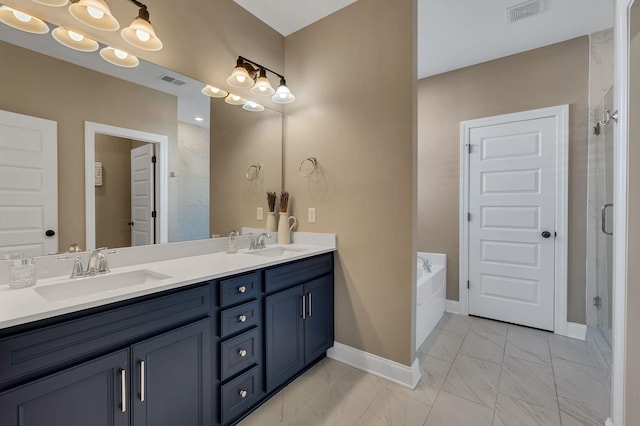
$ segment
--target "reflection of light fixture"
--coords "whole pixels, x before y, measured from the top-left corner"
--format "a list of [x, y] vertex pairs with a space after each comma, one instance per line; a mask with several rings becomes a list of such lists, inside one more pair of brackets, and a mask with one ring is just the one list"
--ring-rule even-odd
[[263, 95], [267, 96], [274, 95], [275, 91], [271, 84], [266, 76], [266, 71], [264, 68], [260, 68], [259, 76], [255, 83], [255, 85], [251, 88], [251, 92], [258, 95]]
[[119, 49], [116, 49], [112, 47], [106, 47], [100, 50], [100, 55], [103, 59], [112, 64], [122, 67], [129, 68], [133, 68], [138, 66], [139, 62], [138, 58]]
[[58, 7], [65, 6], [68, 2], [68, 0], [33, 0], [34, 2], [45, 5], [54, 7]]
[[202, 117], [195, 117], [194, 120], [198, 122], [200, 122], [204, 121], [204, 118]]
[[251, 88], [254, 84], [253, 76], [250, 74], [250, 70], [255, 76], [255, 72], [249, 63], [247, 68], [242, 58], [238, 58], [237, 64], [232, 73], [226, 80], [228, 84], [234, 87], [243, 88]]
[[0, 7], [0, 22], [19, 30], [35, 34], [45, 34], [49, 32], [49, 27], [45, 22], [38, 18], [32, 16], [28, 14], [4, 5]]
[[230, 92], [226, 98], [225, 96], [225, 102], [231, 105], [235, 105], [237, 106], [244, 105], [246, 101], [241, 97], [237, 95], [231, 93]]
[[92, 52], [97, 50], [99, 46], [98, 42], [72, 30], [61, 27], [57, 27], [51, 32], [54, 39], [63, 45], [72, 49], [84, 52]]
[[274, 95], [272, 96], [272, 100], [277, 103], [285, 104], [290, 103], [295, 101], [295, 97], [290, 91], [286, 84], [284, 77], [281, 77], [280, 84]]
[[247, 101], [247, 102], [243, 104], [242, 108], [247, 111], [255, 112], [259, 112], [264, 111], [265, 107], [252, 101]]
[[124, 28], [121, 32], [122, 38], [130, 44], [143, 50], [156, 51], [162, 49], [163, 45], [161, 41], [156, 35], [155, 31], [149, 20], [149, 13], [147, 9], [147, 6], [134, 0], [130, 0], [140, 7], [138, 16], [134, 19], [128, 27]]
[[89, 26], [100, 30], [111, 31], [117, 30], [120, 26], [118, 22], [113, 16], [105, 0], [71, 0], [71, 4], [69, 7], [69, 11], [72, 16], [81, 22]]
[[209, 85], [208, 85], [202, 89], [202, 93], [210, 97], [217, 98], [223, 98], [227, 97], [228, 93], [228, 92], [225, 91], [216, 87]]

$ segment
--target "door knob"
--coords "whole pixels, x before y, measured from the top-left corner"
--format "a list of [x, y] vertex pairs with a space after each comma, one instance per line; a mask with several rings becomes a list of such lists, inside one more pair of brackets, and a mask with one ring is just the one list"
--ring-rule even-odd
[[545, 237], [545, 239], [550, 237], [551, 235], [552, 234], [548, 231], [543, 231], [542, 234], [541, 234], [544, 239]]
[[47, 237], [51, 237], [55, 235], [55, 231], [53, 230], [47, 230], [45, 233], [45, 234]]

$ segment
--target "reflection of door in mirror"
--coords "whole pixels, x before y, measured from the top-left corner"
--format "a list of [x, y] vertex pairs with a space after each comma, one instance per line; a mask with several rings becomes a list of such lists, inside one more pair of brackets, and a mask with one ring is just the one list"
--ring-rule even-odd
[[58, 247], [57, 234], [57, 122], [4, 111], [0, 111], [0, 260], [5, 254], [16, 253], [28, 257], [57, 252]]

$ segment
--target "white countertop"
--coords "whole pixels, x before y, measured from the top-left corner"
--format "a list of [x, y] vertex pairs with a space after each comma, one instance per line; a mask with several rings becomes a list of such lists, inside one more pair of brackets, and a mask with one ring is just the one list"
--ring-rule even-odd
[[[56, 301], [48, 301], [35, 290], [44, 286], [52, 286], [69, 280], [69, 276], [39, 279], [34, 287], [19, 289], [13, 289], [6, 285], [0, 285], [0, 329], [108, 304], [223, 277], [237, 274], [334, 251], [336, 246], [326, 246], [306, 244], [293, 244], [285, 247], [290, 247], [297, 250], [278, 257], [264, 257], [245, 253], [246, 249], [240, 250], [235, 254], [220, 252], [113, 268], [107, 276], [131, 271], [146, 270], [169, 276], [155, 282], [137, 285]], [[269, 245], [268, 247], [280, 247], [277, 245]]]

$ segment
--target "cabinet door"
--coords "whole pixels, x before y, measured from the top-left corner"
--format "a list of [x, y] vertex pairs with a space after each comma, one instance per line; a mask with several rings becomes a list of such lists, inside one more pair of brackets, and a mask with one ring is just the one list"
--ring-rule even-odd
[[309, 282], [304, 285], [304, 291], [306, 304], [305, 335], [305, 363], [309, 363], [325, 353], [327, 349], [333, 345], [334, 335], [333, 290], [332, 276], [328, 275]]
[[128, 366], [129, 352], [125, 349], [35, 381], [7, 392], [0, 394], [0, 424], [10, 426], [40, 426], [53, 425], [76, 426], [124, 426], [129, 424], [129, 409], [128, 395], [129, 383]]
[[211, 342], [212, 328], [210, 319], [205, 319], [152, 338], [132, 346], [132, 390], [133, 422], [135, 426], [147, 425], [152, 426], [196, 426], [212, 424], [212, 399]]
[[266, 356], [266, 384], [267, 392], [270, 392], [300, 371], [304, 366], [304, 322], [302, 317], [304, 308], [303, 291], [304, 286], [300, 285], [265, 298], [265, 320]]

